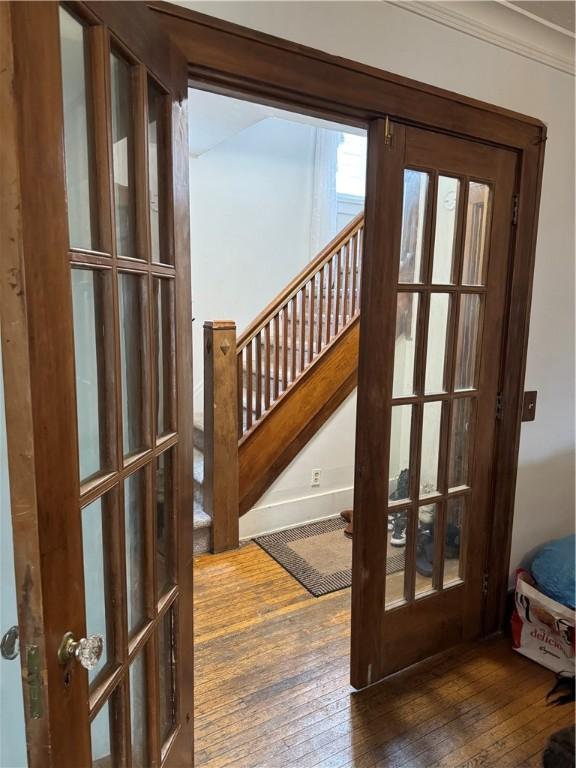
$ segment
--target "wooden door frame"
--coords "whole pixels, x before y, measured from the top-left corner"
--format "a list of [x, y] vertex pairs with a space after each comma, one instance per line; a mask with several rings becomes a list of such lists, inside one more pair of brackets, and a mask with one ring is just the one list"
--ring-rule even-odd
[[[513, 516], [537, 231], [546, 135], [546, 127], [540, 120], [423, 83], [164, 2], [148, 2], [175, 43], [179, 46], [188, 62], [189, 82], [194, 87], [296, 110], [321, 117], [364, 127], [387, 116], [398, 123], [416, 126], [513, 150], [518, 154], [518, 172], [516, 181], [517, 209], [511, 240], [511, 270], [507, 310], [507, 325], [500, 364], [502, 387], [502, 415], [497, 431], [495, 455], [494, 521], [490, 536], [487, 569], [490, 573], [484, 610], [484, 634], [498, 631], [503, 625], [509, 570]], [[364, 263], [383, 251], [372, 237], [366, 244]], [[381, 611], [376, 594], [372, 600], [374, 617]], [[360, 416], [357, 429], [366, 427]]]
[[[82, 542], [79, 522], [79, 483], [75, 392], [62, 389], [62, 382], [74, 382], [74, 347], [66, 195], [48, 194], [48, 189], [65, 188], [65, 175], [58, 3], [0, 3], [0, 176], [0, 310], [8, 451], [21, 660], [29, 762], [30, 768], [75, 768], [90, 755], [87, 675], [79, 667], [66, 671], [58, 662], [58, 650], [64, 630], [85, 637], [84, 579], [72, 566], [82, 562]], [[152, 22], [135, 24], [133, 4], [85, 2], [64, 4], [95, 22], [110, 25], [129, 50], [175, 95], [172, 105], [172, 150], [181, 160], [172, 167], [177, 322], [176, 339], [177, 355], [176, 376], [180, 399], [177, 480], [182, 522], [178, 537], [178, 578], [181, 591], [189, 594], [189, 600], [181, 600], [176, 641], [180, 646], [179, 727], [175, 730], [174, 747], [165, 765], [191, 765], [193, 738], [192, 572], [193, 543], [192, 420], [192, 375], [186, 63], [166, 36]]]

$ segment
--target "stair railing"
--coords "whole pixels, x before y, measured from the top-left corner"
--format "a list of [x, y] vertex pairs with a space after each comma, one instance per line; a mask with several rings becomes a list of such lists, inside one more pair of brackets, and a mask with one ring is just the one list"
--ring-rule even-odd
[[359, 314], [360, 304], [360, 279], [365, 214], [361, 213], [352, 220], [258, 316], [237, 340], [237, 354], [238, 439], [242, 440], [250, 433], [273, 406], [298, 380], [319, 355], [336, 339]]

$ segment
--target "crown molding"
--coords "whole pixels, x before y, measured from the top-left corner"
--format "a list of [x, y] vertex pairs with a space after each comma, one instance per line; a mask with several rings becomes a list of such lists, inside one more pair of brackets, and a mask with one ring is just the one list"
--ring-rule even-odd
[[574, 61], [574, 38], [562, 34], [526, 15], [520, 13], [511, 4], [496, 2], [424, 2], [417, 0], [386, 0], [389, 4], [431, 20], [489, 43], [573, 76], [575, 72]]

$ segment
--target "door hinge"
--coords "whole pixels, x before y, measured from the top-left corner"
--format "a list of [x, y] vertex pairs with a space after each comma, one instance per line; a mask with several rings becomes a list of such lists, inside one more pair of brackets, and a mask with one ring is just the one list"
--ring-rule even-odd
[[392, 142], [392, 137], [393, 129], [392, 124], [388, 116], [386, 115], [384, 125], [384, 145], [390, 146]]
[[489, 576], [487, 572], [486, 571], [483, 575], [483, 580], [482, 585], [483, 595], [488, 595]]
[[502, 420], [503, 410], [503, 397], [502, 393], [498, 393], [496, 397], [496, 419], [500, 420], [501, 418]]
[[516, 225], [518, 220], [519, 202], [519, 195], [515, 194], [513, 197], [512, 221], [512, 225]]

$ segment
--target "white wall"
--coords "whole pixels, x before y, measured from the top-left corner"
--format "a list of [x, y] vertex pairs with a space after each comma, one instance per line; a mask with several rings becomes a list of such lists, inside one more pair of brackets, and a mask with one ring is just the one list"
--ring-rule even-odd
[[[310, 46], [538, 117], [548, 125], [548, 138], [545, 163], [526, 384], [526, 388], [539, 390], [536, 422], [523, 425], [511, 565], [515, 567], [527, 552], [547, 539], [572, 532], [574, 525], [574, 178], [574, 79], [568, 74], [387, 3], [359, 2], [200, 2], [187, 4], [198, 10]], [[326, 448], [322, 463], [318, 462], [317, 446], [309, 445], [260, 503], [269, 503], [272, 493], [290, 492], [293, 499], [310, 494], [309, 471], [296, 471], [297, 467], [332, 467], [330, 456], [337, 437], [340, 455], [343, 441], [349, 446], [348, 461], [352, 461], [353, 428], [342, 431], [344, 424], [336, 414], [334, 434], [328, 437], [331, 427], [326, 425], [318, 439]], [[327, 483], [317, 491], [331, 490]]]
[[195, 414], [203, 412], [202, 378], [203, 323], [207, 320], [235, 320], [239, 334], [254, 318], [310, 260], [310, 234], [316, 129], [310, 125], [268, 118], [249, 127], [190, 162], [192, 275], [194, 328], [194, 350]]

